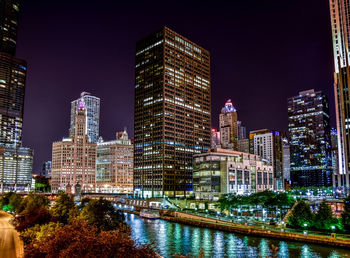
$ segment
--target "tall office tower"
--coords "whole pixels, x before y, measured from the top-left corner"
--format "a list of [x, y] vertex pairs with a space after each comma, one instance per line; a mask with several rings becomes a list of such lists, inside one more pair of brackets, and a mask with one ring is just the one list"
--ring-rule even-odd
[[95, 192], [96, 174], [96, 156], [97, 144], [90, 141], [88, 136], [86, 133], [86, 110], [84, 101], [80, 99], [75, 120], [75, 130], [74, 135], [69, 138], [65, 138], [60, 142], [54, 142], [52, 148], [52, 179], [51, 184], [52, 188], [52, 192], [56, 193], [60, 190], [70, 192], [74, 192], [77, 185], [79, 184], [82, 192]]
[[23, 110], [24, 106], [25, 85], [27, 65], [25, 61], [15, 57], [17, 36], [17, 30], [19, 7], [19, 1], [13, 0], [1, 0], [0, 4], [0, 96], [0, 183], [1, 191], [17, 190], [21, 191], [25, 190], [28, 191], [32, 180], [32, 171], [33, 151], [28, 148], [22, 147]]
[[333, 181], [333, 185], [335, 188], [335, 182], [334, 178], [339, 174], [339, 170], [338, 163], [339, 165], [338, 154], [338, 140], [337, 131], [335, 128], [331, 128], [331, 154], [333, 173], [333, 178], [332, 176]]
[[260, 156], [264, 159], [268, 161], [269, 164], [273, 166], [274, 174], [274, 178], [275, 190], [280, 191], [284, 189], [283, 163], [282, 137], [279, 131], [271, 131], [267, 129], [263, 129], [261, 130], [251, 131], [249, 136], [250, 148], [250, 152], [256, 155]]
[[96, 192], [119, 193], [133, 193], [133, 156], [134, 148], [125, 129], [124, 132], [118, 132], [116, 135], [116, 140], [110, 141], [104, 141], [102, 140], [97, 143], [96, 178]]
[[87, 134], [89, 137], [91, 142], [97, 142], [99, 138], [99, 130], [100, 108], [100, 98], [93, 96], [91, 96], [91, 94], [87, 92], [82, 92], [80, 98], [71, 102], [71, 117], [69, 135], [73, 136], [75, 132], [75, 119], [77, 112], [77, 108], [81, 100], [83, 100], [85, 104], [87, 119]]
[[283, 148], [283, 169], [284, 179], [290, 182], [290, 145], [288, 139], [285, 137], [284, 136], [282, 140]]
[[223, 107], [219, 116], [219, 121], [221, 137], [221, 147], [224, 148], [228, 148], [236, 150], [236, 142], [238, 139], [238, 129], [237, 112], [235, 108], [234, 108], [230, 99], [225, 103], [225, 106]]
[[237, 128], [238, 134], [237, 136], [238, 140], [247, 139], [246, 131], [246, 127], [242, 125], [242, 122], [241, 121], [237, 121]]
[[1, 0], [0, 3], [0, 52], [10, 54], [8, 55], [15, 56], [16, 52], [17, 35], [17, 31], [19, 14], [19, 0]]
[[349, 57], [350, 34], [349, 27], [350, 27], [349, 12], [350, 4], [349, 0], [330, 0], [330, 13], [332, 28], [334, 63], [335, 70], [334, 77], [334, 87], [336, 111], [336, 115], [338, 138], [338, 169], [337, 174], [333, 176], [333, 186], [336, 188], [342, 189], [349, 193], [350, 189], [349, 175], [350, 171], [350, 104], [349, 100], [350, 98], [349, 91], [350, 77], [349, 79], [350, 70]]
[[220, 131], [218, 131], [214, 128], [212, 129], [211, 130], [211, 148], [214, 149], [212, 148], [216, 148], [221, 145], [220, 140]]
[[309, 186], [331, 186], [332, 174], [330, 152], [330, 132], [329, 115], [328, 98], [320, 91], [316, 92], [313, 89], [301, 92], [296, 96], [288, 98], [289, 135], [290, 137], [290, 156], [291, 176], [292, 186], [308, 187]]
[[208, 51], [168, 28], [164, 27], [136, 43], [135, 76], [134, 142], [134, 188], [137, 193], [145, 197], [158, 196], [184, 196], [192, 192], [193, 154], [205, 152], [210, 148], [211, 101], [210, 78], [210, 55]]
[[51, 178], [51, 177], [52, 162], [51, 161], [47, 161], [43, 163], [42, 170], [40, 174], [40, 176], [43, 176], [47, 178]]

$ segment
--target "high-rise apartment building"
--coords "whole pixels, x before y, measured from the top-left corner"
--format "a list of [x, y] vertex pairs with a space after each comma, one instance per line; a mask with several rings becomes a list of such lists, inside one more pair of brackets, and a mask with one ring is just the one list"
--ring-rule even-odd
[[133, 158], [134, 148], [125, 129], [124, 132], [118, 132], [116, 135], [116, 140], [110, 141], [106, 141], [100, 140], [97, 144], [96, 175], [96, 192], [117, 193], [133, 193]]
[[134, 189], [138, 194], [146, 197], [157, 196], [180, 196], [187, 195], [192, 192], [193, 154], [205, 152], [210, 148], [211, 110], [210, 103], [211, 99], [210, 82], [210, 55], [208, 51], [184, 37], [166, 27], [164, 27], [157, 31], [137, 42], [136, 47], [135, 70], [135, 93], [134, 128]]
[[216, 147], [220, 146], [221, 142], [220, 137], [220, 131], [218, 131], [214, 128], [212, 129], [211, 130], [211, 147], [212, 149], [214, 148], [218, 148]]
[[246, 131], [246, 127], [242, 125], [242, 122], [241, 121], [237, 121], [237, 129], [238, 133], [237, 136], [238, 140], [247, 139]]
[[313, 89], [301, 92], [298, 95], [288, 99], [289, 132], [290, 140], [290, 156], [291, 176], [292, 186], [306, 187], [311, 186], [331, 186], [332, 172], [331, 166], [330, 143], [330, 130], [329, 115], [328, 98], [320, 91], [315, 92]]
[[43, 176], [47, 178], [51, 178], [52, 163], [51, 161], [47, 161], [43, 163], [42, 170], [40, 174], [40, 176]]
[[0, 3], [0, 52], [8, 54], [11, 56], [15, 56], [16, 52], [17, 36], [17, 32], [19, 13], [19, 0], [1, 0]]
[[284, 179], [288, 181], [289, 184], [290, 182], [290, 146], [289, 141], [285, 136], [282, 140], [283, 148], [283, 169]]
[[350, 97], [349, 88], [350, 80], [349, 76], [350, 72], [350, 66], [349, 62], [350, 58], [349, 50], [350, 40], [350, 30], [349, 32], [350, 23], [349, 16], [350, 0], [329, 0], [330, 6], [330, 12], [333, 43], [334, 68], [334, 87], [336, 111], [336, 115], [338, 139], [338, 169], [336, 173], [333, 177], [333, 187], [344, 190], [348, 193], [350, 192], [350, 183], [349, 179], [350, 167], [350, 103]]
[[77, 112], [77, 108], [81, 100], [83, 100], [85, 104], [87, 119], [87, 134], [89, 137], [91, 142], [97, 142], [99, 138], [99, 131], [100, 109], [100, 98], [91, 95], [90, 93], [86, 92], [82, 92], [80, 98], [71, 102], [71, 115], [69, 135], [73, 136], [75, 132], [75, 120]]
[[232, 103], [230, 99], [225, 103], [225, 106], [223, 107], [219, 116], [219, 122], [221, 137], [221, 147], [224, 148], [236, 149], [237, 147], [236, 141], [238, 140], [238, 127], [237, 112]]
[[280, 191], [284, 189], [283, 163], [282, 138], [281, 133], [277, 131], [273, 131], [266, 129], [251, 131], [249, 136], [250, 148], [250, 152], [261, 157], [266, 160], [269, 164], [273, 166], [275, 190]]
[[2, 0], [0, 4], [0, 96], [0, 183], [1, 191], [17, 190], [21, 191], [25, 190], [28, 191], [32, 180], [32, 171], [33, 151], [28, 148], [22, 147], [22, 134], [24, 106], [25, 86], [27, 65], [25, 61], [15, 57], [16, 49], [19, 8], [19, 1], [15, 0]]
[[60, 190], [70, 192], [74, 192], [76, 185], [79, 184], [82, 192], [95, 192], [96, 174], [96, 158], [97, 144], [90, 141], [89, 137], [86, 132], [87, 128], [86, 126], [87, 122], [86, 110], [84, 101], [81, 99], [77, 108], [77, 111], [75, 119], [75, 126], [74, 135], [69, 138], [65, 138], [60, 142], [54, 142], [52, 148], [52, 181], [51, 179], [52, 192], [56, 193]]

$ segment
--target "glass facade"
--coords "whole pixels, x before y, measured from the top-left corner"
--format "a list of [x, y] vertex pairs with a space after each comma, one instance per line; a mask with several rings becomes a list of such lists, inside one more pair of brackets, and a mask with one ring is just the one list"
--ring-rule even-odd
[[330, 131], [328, 98], [320, 91], [309, 90], [298, 93], [299, 95], [288, 99], [289, 134], [290, 136], [290, 174], [292, 186], [306, 187], [311, 186], [331, 186], [332, 174], [330, 145]]
[[192, 166], [193, 154], [205, 152], [210, 148], [210, 125], [211, 121], [210, 98], [210, 57], [209, 52], [168, 28], [164, 27], [136, 43], [135, 72], [135, 88], [134, 133], [135, 138], [134, 147], [134, 189], [138, 194], [146, 197], [157, 196], [182, 196], [192, 192]]
[[16, 50], [17, 36], [17, 32], [19, 13], [19, 0], [1, 0], [0, 3], [0, 52], [8, 54], [15, 57]]
[[82, 92], [81, 94], [81, 98], [78, 99], [71, 102], [71, 115], [69, 135], [73, 137], [75, 130], [75, 119], [77, 112], [78, 106], [80, 102], [80, 100], [83, 100], [85, 104], [87, 119], [87, 123], [86, 132], [89, 137], [91, 142], [97, 142], [99, 137], [99, 131], [100, 109], [100, 100], [98, 97], [92, 96], [88, 93], [86, 92]]

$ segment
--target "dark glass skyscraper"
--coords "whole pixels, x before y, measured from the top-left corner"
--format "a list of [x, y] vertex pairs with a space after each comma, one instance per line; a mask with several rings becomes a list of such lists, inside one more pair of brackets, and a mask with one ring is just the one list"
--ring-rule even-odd
[[349, 16], [350, 0], [329, 0], [330, 6], [330, 13], [333, 45], [334, 67], [334, 87], [336, 110], [337, 131], [338, 137], [338, 165], [336, 173], [333, 178], [333, 187], [350, 192], [350, 182], [349, 178], [350, 166], [350, 97], [349, 91], [350, 77], [350, 66], [349, 62], [350, 56], [349, 50], [350, 40], [350, 23]]
[[136, 47], [135, 77], [134, 144], [134, 190], [145, 197], [158, 196], [182, 196], [192, 192], [193, 154], [207, 151], [210, 147], [211, 99], [210, 88], [210, 55], [208, 51], [166, 27], [157, 31], [137, 42]]
[[15, 0], [0, 0], [0, 182], [1, 191], [16, 190], [28, 190], [31, 183], [32, 164], [33, 154], [31, 149], [22, 147], [22, 135], [24, 103], [26, 72], [27, 69], [25, 61], [15, 57], [16, 49], [19, 1]]
[[299, 95], [288, 99], [289, 135], [290, 133], [290, 174], [292, 186], [308, 187], [309, 186], [331, 186], [332, 171], [330, 147], [330, 132], [329, 113], [328, 98], [320, 91], [316, 92], [312, 89], [307, 91], [299, 92]]

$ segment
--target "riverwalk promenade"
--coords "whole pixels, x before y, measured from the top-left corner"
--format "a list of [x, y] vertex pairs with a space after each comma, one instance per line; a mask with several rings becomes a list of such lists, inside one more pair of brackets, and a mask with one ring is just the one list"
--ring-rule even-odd
[[[319, 244], [323, 245], [334, 246], [345, 248], [350, 248], [350, 238], [344, 238], [340, 237], [335, 234], [332, 236], [324, 236], [315, 234], [314, 231], [311, 235], [308, 231], [304, 231], [304, 233], [286, 232], [286, 229], [282, 228], [271, 229], [271, 228], [266, 229], [266, 228], [256, 226], [240, 224], [197, 215], [176, 211], [171, 211], [173, 212], [168, 212], [161, 215], [161, 218], [170, 222], [174, 222], [193, 226], [213, 229], [242, 234], [242, 235], [255, 236], [267, 238], [271, 238], [302, 242], [307, 243]], [[140, 213], [136, 211], [124, 210], [126, 212], [132, 213], [138, 215]]]

